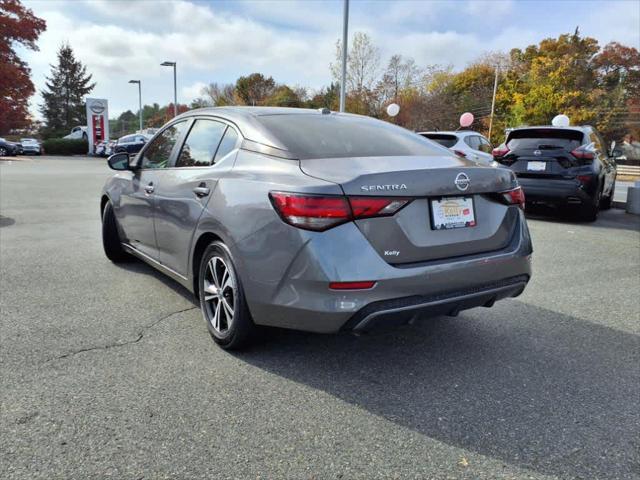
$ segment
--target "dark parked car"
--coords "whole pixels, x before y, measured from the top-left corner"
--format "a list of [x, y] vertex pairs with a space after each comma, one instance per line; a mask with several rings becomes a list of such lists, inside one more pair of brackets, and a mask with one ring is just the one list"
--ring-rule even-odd
[[525, 193], [527, 202], [548, 204], [573, 208], [583, 220], [592, 221], [596, 219], [600, 208], [605, 209], [610, 208], [614, 194], [616, 171], [616, 165], [612, 153], [607, 150], [602, 139], [596, 130], [590, 126], [562, 127], [542, 126], [513, 129], [509, 132], [505, 143], [492, 150], [495, 160], [514, 171]]
[[365, 331], [377, 326], [410, 322], [419, 315], [455, 315], [462, 310], [480, 306], [491, 307], [497, 300], [521, 294], [530, 278], [532, 246], [522, 208], [524, 199], [512, 171], [477, 165], [406, 129], [368, 117], [305, 109], [228, 107], [193, 110], [174, 118], [133, 158], [123, 152], [109, 157], [109, 166], [118, 171], [105, 185], [101, 202], [104, 247], [107, 257], [116, 262], [135, 255], [184, 285], [199, 297], [201, 309], [213, 339], [225, 348], [238, 348], [255, 332], [255, 325], [275, 326], [316, 332]]
[[14, 156], [19, 154], [20, 150], [17, 143], [8, 141], [4, 138], [0, 138], [0, 156]]
[[146, 136], [139, 134], [133, 134], [124, 136], [118, 139], [114, 148], [114, 153], [120, 153], [125, 152], [131, 154], [139, 152], [146, 143], [148, 139]]

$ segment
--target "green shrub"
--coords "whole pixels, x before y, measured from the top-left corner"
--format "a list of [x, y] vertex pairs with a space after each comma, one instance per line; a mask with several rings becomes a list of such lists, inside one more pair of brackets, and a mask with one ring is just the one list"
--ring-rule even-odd
[[85, 155], [88, 151], [88, 143], [86, 139], [74, 139], [52, 138], [53, 139], [48, 139], [43, 142], [43, 148], [46, 155], [69, 155], [80, 154]]

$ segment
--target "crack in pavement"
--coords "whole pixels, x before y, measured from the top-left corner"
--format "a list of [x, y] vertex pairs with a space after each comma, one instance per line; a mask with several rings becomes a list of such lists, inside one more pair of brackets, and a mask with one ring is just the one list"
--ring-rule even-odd
[[91, 351], [106, 350], [123, 346], [135, 344], [141, 341], [144, 337], [147, 331], [153, 328], [161, 322], [166, 320], [175, 315], [199, 308], [196, 305], [191, 307], [175, 311], [161, 317], [150, 324], [143, 327], [138, 333], [135, 339], [122, 342], [117, 342], [104, 345], [83, 348], [71, 351], [62, 355], [50, 359], [45, 362], [46, 363], [56, 360], [68, 358], [77, 355], [77, 354]]

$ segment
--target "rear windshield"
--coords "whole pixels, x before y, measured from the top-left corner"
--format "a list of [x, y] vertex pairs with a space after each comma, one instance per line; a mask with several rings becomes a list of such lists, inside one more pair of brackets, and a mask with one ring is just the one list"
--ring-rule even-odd
[[428, 134], [420, 134], [423, 136], [438, 143], [443, 146], [447, 148], [451, 148], [456, 144], [458, 139], [455, 135], [447, 134], [426, 133]]
[[291, 115], [264, 115], [257, 118], [293, 155], [300, 159], [384, 156], [424, 156], [441, 155], [445, 152], [424, 138], [403, 128], [375, 119], [364, 117], [313, 114], [295, 114]]
[[583, 136], [582, 132], [575, 130], [549, 129], [524, 129], [522, 130], [516, 130], [511, 132], [508, 137], [507, 144], [508, 148], [512, 151], [519, 149], [537, 149], [541, 150], [548, 149], [564, 149], [569, 151], [573, 150], [581, 145]]

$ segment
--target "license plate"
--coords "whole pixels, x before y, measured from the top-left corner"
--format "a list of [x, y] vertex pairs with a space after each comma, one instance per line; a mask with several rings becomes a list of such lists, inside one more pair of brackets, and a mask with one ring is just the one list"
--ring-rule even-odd
[[546, 162], [536, 161], [531, 161], [527, 162], [527, 170], [532, 171], [545, 171], [546, 169]]
[[449, 197], [436, 200], [431, 200], [432, 217], [433, 221], [432, 225], [435, 230], [452, 229], [459, 228], [472, 227], [476, 225], [473, 201], [472, 197]]

